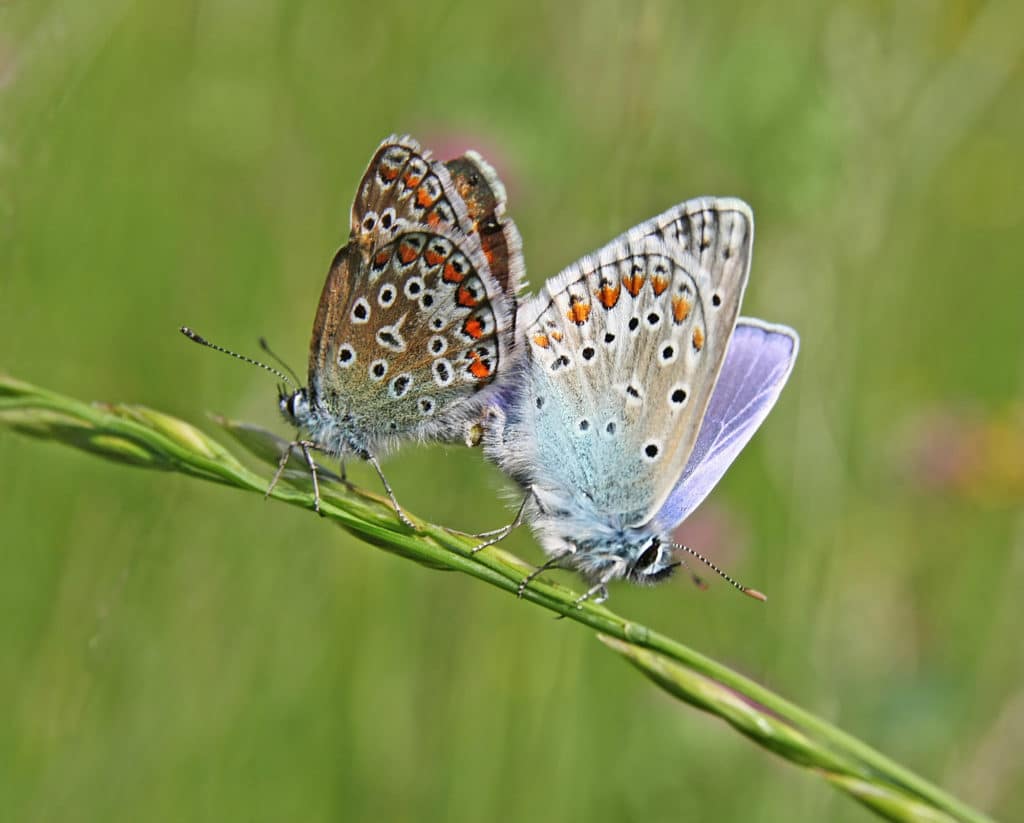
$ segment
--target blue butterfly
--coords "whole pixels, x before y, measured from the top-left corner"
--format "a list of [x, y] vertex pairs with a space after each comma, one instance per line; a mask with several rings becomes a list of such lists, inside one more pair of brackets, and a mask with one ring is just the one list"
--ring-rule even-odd
[[[620, 579], [649, 584], [667, 578], [680, 564], [681, 551], [693, 551], [672, 542], [671, 532], [701, 503], [755, 432], [777, 400], [798, 353], [798, 336], [792, 329], [738, 316], [748, 276], [753, 238], [753, 215], [748, 205], [734, 198], [690, 200], [632, 229], [593, 254], [569, 266], [520, 309], [517, 320], [520, 354], [481, 423], [484, 453], [521, 486], [526, 495], [516, 520], [476, 549], [495, 543], [526, 518], [550, 559], [523, 583], [519, 591], [542, 570], [557, 566], [577, 570], [592, 587], [579, 599], [606, 600], [608, 583]], [[736, 587], [762, 600], [764, 595], [740, 585], [712, 566]]]

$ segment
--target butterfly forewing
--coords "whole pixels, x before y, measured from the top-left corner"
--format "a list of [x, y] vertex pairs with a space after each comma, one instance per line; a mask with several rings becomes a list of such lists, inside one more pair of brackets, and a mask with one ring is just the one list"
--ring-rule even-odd
[[[672, 489], [695, 442], [737, 316], [748, 270], [734, 261], [748, 261], [752, 223], [737, 232], [744, 211], [732, 208], [728, 221], [704, 220], [701, 243], [706, 264], [678, 242], [679, 233], [652, 231], [646, 223], [555, 277], [524, 309], [522, 319], [530, 359], [528, 395], [536, 398], [533, 408], [527, 408], [540, 442], [555, 445], [539, 456], [555, 485], [579, 490], [599, 512], [633, 525], [648, 522]], [[708, 226], [728, 226], [729, 239], [721, 240]]]
[[353, 429], [367, 432], [372, 438], [406, 434], [433, 435], [457, 422], [456, 408], [492, 382], [508, 354], [511, 313], [507, 298], [491, 277], [482, 252], [459, 232], [410, 223], [365, 254], [353, 243], [337, 258], [324, 290], [336, 295], [319, 330], [320, 394], [333, 414], [345, 417]]

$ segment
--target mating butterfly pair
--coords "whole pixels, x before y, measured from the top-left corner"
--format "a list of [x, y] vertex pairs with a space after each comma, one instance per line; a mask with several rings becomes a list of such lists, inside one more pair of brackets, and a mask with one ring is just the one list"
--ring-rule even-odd
[[378, 148], [358, 188], [352, 210], [350, 241], [336, 254], [320, 299], [310, 350], [308, 387], [280, 396], [281, 411], [309, 439], [298, 441], [313, 474], [317, 506], [320, 499], [310, 449], [365, 458], [376, 468], [400, 518], [409, 525], [381, 471], [377, 456], [402, 439], [458, 439], [477, 431], [486, 455], [523, 487], [525, 497], [516, 519], [476, 549], [498, 542], [527, 516], [550, 559], [543, 567], [574, 567], [592, 585], [583, 598], [606, 598], [608, 582], [622, 578], [642, 583], [665, 579], [679, 564], [682, 547], [671, 542], [671, 532], [708, 494], [772, 408], [795, 362], [799, 341], [793, 329], [738, 317], [750, 265], [754, 221], [748, 205], [736, 199], [691, 199], [637, 227], [566, 269], [517, 311], [516, 298], [524, 270], [518, 231], [505, 214], [505, 190], [490, 166], [475, 152], [441, 164], [409, 137], [391, 137]]

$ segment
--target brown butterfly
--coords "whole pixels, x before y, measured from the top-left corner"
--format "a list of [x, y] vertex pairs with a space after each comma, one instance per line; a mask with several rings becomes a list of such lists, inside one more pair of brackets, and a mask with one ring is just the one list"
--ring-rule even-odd
[[[517, 296], [524, 272], [520, 236], [513, 222], [505, 216], [506, 193], [492, 168], [475, 151], [441, 164], [409, 136], [387, 138], [376, 151], [359, 185], [352, 208], [350, 241], [336, 253], [320, 298], [310, 345], [308, 386], [279, 394], [280, 410], [305, 436], [294, 444], [302, 450], [314, 478], [315, 506], [319, 510], [319, 491], [311, 449], [343, 458], [352, 453], [370, 462], [377, 471], [400, 519], [410, 526], [379, 466], [378, 457], [403, 439], [457, 439], [476, 418], [497, 387], [498, 378], [511, 364]], [[287, 452], [274, 479], [275, 484], [287, 460]]]

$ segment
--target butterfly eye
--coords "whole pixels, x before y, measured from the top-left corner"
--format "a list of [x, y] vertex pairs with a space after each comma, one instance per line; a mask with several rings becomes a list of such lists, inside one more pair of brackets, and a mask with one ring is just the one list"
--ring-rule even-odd
[[648, 547], [640, 556], [634, 564], [634, 571], [642, 571], [647, 569], [655, 563], [659, 557], [661, 542], [658, 538], [653, 538]]
[[309, 411], [308, 404], [308, 400], [305, 389], [299, 389], [290, 394], [280, 394], [279, 407], [283, 415], [288, 422], [294, 425], [302, 424], [308, 416]]

